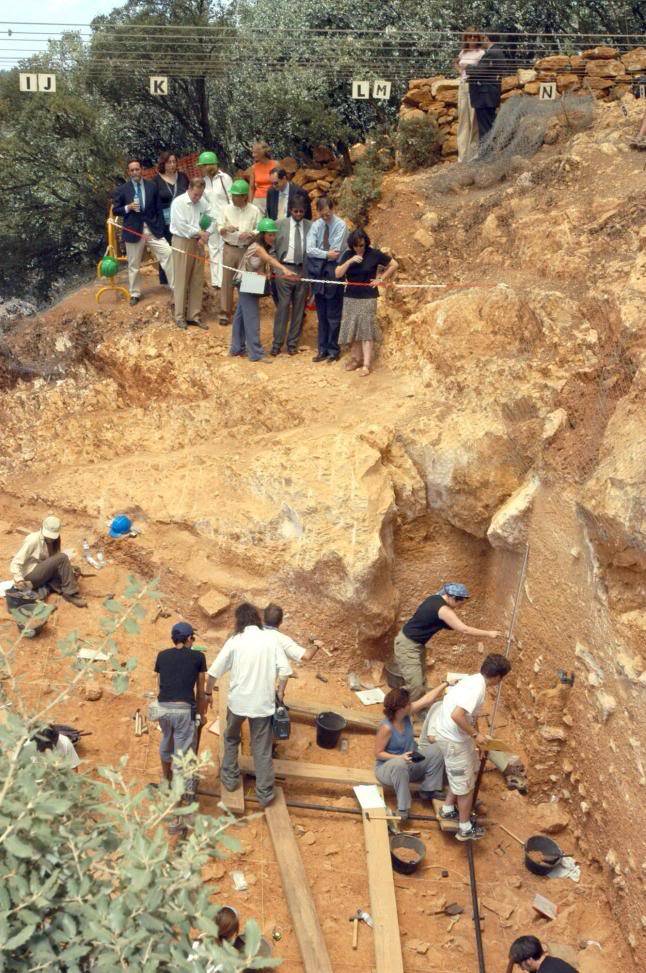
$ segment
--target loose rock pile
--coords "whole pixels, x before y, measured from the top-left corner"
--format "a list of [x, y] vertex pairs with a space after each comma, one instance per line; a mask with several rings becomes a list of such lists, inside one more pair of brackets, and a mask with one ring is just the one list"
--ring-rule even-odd
[[[558, 94], [580, 91], [603, 100], [614, 100], [629, 92], [634, 78], [646, 71], [646, 47], [638, 48], [621, 55], [617, 49], [606, 46], [599, 46], [575, 55], [553, 55], [536, 60], [532, 69], [522, 69], [502, 79], [502, 101], [522, 94], [537, 96], [542, 82], [556, 82]], [[430, 117], [438, 126], [442, 155], [447, 158], [457, 157], [457, 111], [459, 79], [440, 76], [411, 80], [400, 109], [400, 118], [407, 119]]]

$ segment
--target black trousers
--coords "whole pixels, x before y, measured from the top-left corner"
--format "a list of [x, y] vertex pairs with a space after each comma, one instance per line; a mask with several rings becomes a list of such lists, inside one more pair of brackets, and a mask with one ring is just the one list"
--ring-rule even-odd
[[78, 594], [79, 588], [69, 558], [65, 553], [60, 552], [43, 560], [26, 575], [26, 580], [30, 581], [34, 589], [38, 589], [47, 585], [53, 590], [65, 595]]
[[474, 108], [478, 125], [479, 137], [479, 141], [482, 142], [493, 126], [495, 121], [497, 107], [485, 106]]
[[330, 357], [338, 357], [340, 353], [338, 340], [343, 308], [343, 288], [339, 286], [334, 286], [332, 295], [328, 297], [323, 294], [315, 294], [315, 301], [318, 319], [318, 353], [323, 356]]

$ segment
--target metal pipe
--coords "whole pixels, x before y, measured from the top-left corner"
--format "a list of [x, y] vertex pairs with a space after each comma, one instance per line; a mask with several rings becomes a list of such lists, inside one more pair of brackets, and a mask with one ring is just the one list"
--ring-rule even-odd
[[467, 840], [467, 855], [469, 870], [469, 876], [472, 904], [473, 920], [474, 924], [479, 973], [486, 973], [482, 936], [482, 932], [480, 926], [480, 917], [477, 891], [477, 887], [473, 851], [473, 843]]
[[[287, 806], [291, 808], [348, 814], [361, 816], [363, 812], [357, 808], [350, 808], [289, 800], [286, 799]], [[435, 816], [420, 814], [410, 814], [408, 820], [418, 820], [437, 824], [438, 822]], [[202, 788], [198, 788], [198, 795], [220, 798], [220, 792]], [[245, 795], [245, 800], [254, 803], [259, 803], [258, 798], [254, 795]]]
[[[521, 590], [525, 575], [529, 551], [529, 544], [526, 544], [526, 548], [518, 582], [507, 639], [506, 649], [504, 654], [506, 659], [509, 656], [516, 619]], [[492, 712], [489, 732], [492, 737], [494, 734], [495, 719], [500, 699], [502, 685], [502, 681], [498, 686], [498, 688]]]

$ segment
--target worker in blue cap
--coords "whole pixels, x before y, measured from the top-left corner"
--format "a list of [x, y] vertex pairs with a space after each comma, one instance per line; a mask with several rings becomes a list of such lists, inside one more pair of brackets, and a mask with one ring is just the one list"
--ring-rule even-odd
[[496, 630], [484, 630], [466, 625], [456, 613], [455, 609], [470, 597], [467, 587], [463, 583], [450, 582], [442, 585], [438, 592], [426, 598], [418, 607], [414, 614], [404, 625], [394, 640], [394, 655], [412, 702], [427, 693], [425, 655], [426, 643], [441, 629], [452, 629], [465, 635], [494, 639], [500, 637], [500, 632]]

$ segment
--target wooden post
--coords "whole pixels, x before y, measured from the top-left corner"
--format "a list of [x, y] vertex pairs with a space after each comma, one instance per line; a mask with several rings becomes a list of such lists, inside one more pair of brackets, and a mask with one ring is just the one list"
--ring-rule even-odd
[[283, 887], [301, 954], [305, 973], [333, 973], [332, 967], [296, 839], [292, 827], [282, 788], [275, 788], [275, 797], [273, 802], [265, 808], [265, 815], [280, 873]]

